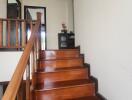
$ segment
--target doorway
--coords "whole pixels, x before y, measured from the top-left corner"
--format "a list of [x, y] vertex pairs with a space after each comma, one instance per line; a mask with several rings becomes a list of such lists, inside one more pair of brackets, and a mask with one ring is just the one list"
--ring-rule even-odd
[[[36, 16], [37, 12], [40, 12], [42, 14], [41, 19], [41, 49], [44, 50], [47, 48], [46, 37], [46, 7], [34, 6], [24, 6], [24, 19], [32, 20], [36, 20], [38, 18], [36, 17], [37, 15]], [[31, 33], [28, 33], [28, 34], [29, 35]], [[30, 32], [30, 30], [28, 30], [29, 32]]]
[[7, 0], [7, 18], [20, 19], [21, 17], [21, 2], [18, 0]]
[[[7, 19], [21, 19], [21, 2], [18, 0], [7, 0]], [[10, 38], [11, 41], [10, 42], [11, 46], [15, 46], [16, 44], [16, 36], [15, 31], [16, 33], [16, 29], [15, 25], [16, 27], [16, 22], [15, 21], [11, 21], [10, 24], [11, 24], [10, 27], [10, 32], [11, 30], [10, 35], [11, 33]], [[19, 26], [18, 25], [20, 32], [19, 30], [20, 34], [19, 32], [19, 38], [18, 36], [19, 43], [20, 43], [22, 39], [21, 38], [21, 34], [20, 23]]]

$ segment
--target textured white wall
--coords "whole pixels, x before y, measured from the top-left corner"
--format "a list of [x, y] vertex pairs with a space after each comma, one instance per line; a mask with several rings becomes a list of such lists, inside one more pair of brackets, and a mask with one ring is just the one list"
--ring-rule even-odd
[[130, 0], [74, 0], [75, 18], [75, 25], [76, 41], [76, 45], [81, 45], [81, 50], [85, 55], [85, 61], [91, 64], [91, 74], [98, 78], [99, 84], [99, 92], [105, 96], [109, 100], [132, 100], [132, 10], [132, 5], [131, 7], [132, 1]]
[[35, 6], [42, 6], [47, 8], [47, 43], [48, 49], [54, 49], [58, 48], [58, 32], [60, 32], [62, 28], [61, 29], [61, 25], [64, 21], [65, 22], [69, 29], [69, 30], [73, 30], [73, 9], [72, 9], [73, 7], [72, 2], [74, 1], [70, 0], [23, 0], [22, 3], [23, 7], [24, 5]]

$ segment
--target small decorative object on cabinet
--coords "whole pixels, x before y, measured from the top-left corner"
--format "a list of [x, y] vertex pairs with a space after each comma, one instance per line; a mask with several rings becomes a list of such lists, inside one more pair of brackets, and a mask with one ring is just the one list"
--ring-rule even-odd
[[75, 38], [73, 37], [75, 37], [73, 32], [69, 32], [71, 33], [58, 33], [58, 41], [59, 49], [70, 49], [75, 48]]

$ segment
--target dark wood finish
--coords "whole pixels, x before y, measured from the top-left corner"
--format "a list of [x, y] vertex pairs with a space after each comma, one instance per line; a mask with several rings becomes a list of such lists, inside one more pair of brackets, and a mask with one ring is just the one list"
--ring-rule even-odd
[[19, 39], [18, 34], [18, 28], [19, 24], [18, 26], [19, 22], [17, 20], [16, 23], [16, 47], [20, 46], [19, 45], [19, 40], [18, 37]]
[[68, 80], [64, 81], [52, 82], [45, 84], [47, 83], [44, 84], [40, 83], [39, 85], [38, 83], [35, 89], [38, 90], [43, 91], [48, 90], [59, 89], [67, 87], [71, 87], [75, 85], [76, 86], [85, 85], [89, 84], [93, 84], [95, 83], [91, 80], [85, 79], [77, 79], [73, 80]]
[[[0, 19], [0, 51], [10, 51], [23, 50], [24, 46], [25, 47], [27, 38], [26, 35], [26, 24], [28, 21], [28, 23], [30, 22], [35, 23], [35, 21], [24, 20], [20, 19], [21, 20], [17, 19]], [[3, 23], [7, 24], [5, 28], [7, 29], [7, 33], [3, 33]], [[3, 37], [3, 34], [6, 34], [6, 37]], [[6, 43], [4, 46], [3, 43]], [[3, 39], [4, 38], [6, 39]]]
[[80, 54], [80, 53], [79, 49], [64, 49], [60, 50], [52, 50], [40, 51], [39, 55], [40, 59], [38, 60], [38, 64], [37, 69], [35, 73], [33, 73], [32, 83], [32, 87], [33, 87], [32, 93], [34, 100], [73, 100], [103, 100], [99, 98], [101, 97], [96, 96], [97, 92], [97, 90], [96, 85], [98, 88], [97, 83], [97, 81], [92, 77], [90, 75], [90, 68], [88, 64], [84, 64], [84, 56]]
[[77, 58], [64, 59], [50, 60], [39, 60], [38, 63], [38, 69], [42, 69], [46, 67], [58, 68], [71, 67], [83, 66], [83, 58], [81, 57]]
[[33, 74], [33, 84], [36, 85], [38, 83], [44, 83], [44, 84], [53, 82], [62, 81], [74, 80], [83, 79], [88, 79], [88, 69], [86, 68], [80, 68], [82, 67], [78, 68], [74, 69], [76, 68], [71, 69], [73, 68], [69, 69], [66, 70], [66, 69], [50, 72], [37, 72]]
[[16, 100], [17, 98], [17, 100], [21, 100], [25, 99], [24, 96], [23, 92], [24, 93], [23, 89], [24, 91], [23, 86], [23, 84], [21, 84], [17, 94]]
[[23, 21], [22, 24], [22, 46], [25, 46], [26, 44], [26, 21]]
[[[18, 98], [19, 100], [30, 100], [30, 95], [31, 97], [32, 95], [31, 100], [80, 100], [103, 100], [98, 94], [98, 87], [98, 83], [96, 79], [90, 75], [90, 69], [88, 64], [84, 64], [84, 55], [81, 55], [79, 49], [73, 49], [53, 50], [41, 51], [41, 43], [40, 38], [41, 35], [37, 34], [39, 31], [40, 27], [40, 21], [41, 17], [38, 16], [38, 21], [34, 28], [32, 22], [30, 22], [31, 32], [32, 33], [28, 43], [20, 60], [18, 64], [15, 72], [4, 95], [2, 100], [15, 100], [17, 94], [18, 94]], [[20, 85], [22, 81], [23, 75], [25, 71], [26, 67], [27, 69], [27, 79], [25, 83], [25, 96], [23, 96], [23, 91], [18, 92], [20, 91], [19, 90], [23, 89]], [[30, 91], [30, 70], [29, 66], [33, 66], [32, 71], [33, 69], [32, 80], [32, 85], [31, 87], [32, 91]], [[16, 20], [16, 37], [19, 37], [18, 36], [18, 31], [19, 21]], [[8, 20], [7, 19], [9, 28], [8, 33], [8, 39], [10, 36], [10, 20]], [[24, 33], [23, 37], [25, 37], [25, 21], [23, 24], [23, 33]], [[17, 38], [16, 39], [16, 46], [20, 46], [18, 42], [17, 44], [18, 38]], [[8, 46], [10, 46], [11, 47], [12, 46], [8, 44]], [[22, 96], [25, 98], [23, 99]], [[39, 15], [41, 15], [40, 12]], [[8, 41], [10, 41], [9, 38]], [[24, 42], [25, 44], [25, 39]]]
[[47, 100], [46, 98], [48, 98], [48, 100], [59, 100], [69, 99], [81, 97], [86, 96], [94, 96], [95, 94], [94, 85], [95, 84], [88, 81], [87, 82], [83, 81], [79, 82], [77, 81], [73, 82], [75, 81], [71, 81], [71, 83], [68, 81], [67, 80], [68, 84], [65, 83], [61, 86], [63, 87], [56, 87], [55, 83], [53, 86], [53, 89], [49, 90], [35, 90], [35, 99], [38, 100]]
[[94, 96], [87, 96], [85, 97], [78, 98], [72, 99], [66, 99], [69, 100], [104, 100], [99, 98], [100, 97]]
[[[25, 71], [29, 60], [30, 58], [30, 53], [32, 52], [32, 48], [34, 48], [34, 47], [34, 45], [37, 41], [38, 39], [39, 41], [38, 36], [39, 28], [41, 20], [37, 20], [37, 24], [36, 22], [35, 27], [32, 34], [31, 35], [31, 36], [27, 44], [27, 46], [26, 46], [24, 51], [17, 65], [16, 69], [10, 82], [9, 83], [9, 84], [6, 90], [2, 99], [3, 100], [15, 100], [17, 94], [20, 87], [20, 85], [22, 81], [24, 74]], [[35, 48], [37, 48], [37, 51], [39, 51], [39, 47], [36, 47]], [[39, 12], [38, 15], [41, 15]], [[36, 59], [38, 58], [33, 58]]]
[[[24, 22], [25, 21], [30, 22], [31, 20], [21, 19], [17, 19], [7, 18], [0, 18], [0, 20], [5, 21], [17, 21]], [[35, 24], [36, 20], [32, 20], [34, 22]]]
[[26, 100], [30, 100], [30, 62], [29, 60], [27, 65], [26, 72]]
[[10, 48], [10, 37], [11, 29], [10, 20], [8, 20], [8, 30], [7, 39], [8, 43], [6, 44], [8, 44], [8, 48]]
[[79, 57], [80, 55], [80, 51], [77, 49], [67, 49], [63, 50], [52, 50], [40, 51], [40, 55], [39, 53], [40, 57], [40, 59], [46, 59], [44, 60], [53, 59], [59, 59], [70, 58]]

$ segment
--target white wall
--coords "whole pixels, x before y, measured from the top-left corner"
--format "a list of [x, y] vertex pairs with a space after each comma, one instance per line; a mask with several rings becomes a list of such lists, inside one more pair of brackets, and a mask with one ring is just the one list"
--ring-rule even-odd
[[[0, 18], [6, 18], [7, 16], [7, 0], [0, 0]], [[6, 27], [6, 26], [5, 22], [3, 25], [4, 29]], [[5, 36], [6, 38], [5, 34], [2, 36], [4, 37], [3, 41], [5, 41]], [[7, 32], [6, 31], [6, 29], [3, 30], [3, 33]], [[4, 43], [3, 43], [4, 45], [6, 44]]]
[[73, 6], [72, 3], [74, 1], [70, 0], [23, 0], [22, 3], [23, 7], [24, 5], [33, 6], [39, 6], [46, 7], [47, 9], [47, 17], [46, 15], [47, 21], [47, 43], [48, 49], [54, 49], [58, 48], [58, 32], [60, 32], [62, 28], [61, 29], [61, 25], [64, 21], [65, 22], [69, 29], [69, 30], [73, 30], [73, 10], [71, 10]]
[[99, 92], [105, 96], [109, 100], [132, 100], [132, 5], [131, 7], [132, 1], [130, 0], [74, 0], [75, 18], [75, 25], [76, 41], [76, 45], [81, 45], [81, 50], [85, 55], [85, 61], [91, 64], [91, 74], [98, 78], [99, 84]]
[[16, 68], [16, 66], [21, 56], [22, 52], [0, 52], [0, 82], [8, 81], [12, 79], [11, 78]]
[[[50, 49], [57, 49], [58, 47], [58, 32], [60, 32], [62, 28], [61, 24], [64, 22], [67, 26], [69, 30], [73, 31], [73, 9], [72, 9], [73, 7], [72, 2], [73, 4], [73, 0], [21, 0], [22, 6], [22, 14], [24, 17], [24, 5], [33, 6], [39, 6], [46, 7], [47, 9], [47, 17], [46, 15], [47, 21], [47, 48]], [[7, 9], [6, 11], [7, 1], [5, 0], [0, 0], [0, 12], [3, 12], [1, 13], [0, 14], [0, 18], [6, 18], [6, 15], [7, 11], [6, 13]]]
[[[22, 16], [24, 13], [24, 5], [33, 6], [39, 6], [46, 7], [47, 9], [47, 41], [48, 49], [54, 49], [58, 48], [58, 39], [57, 35], [59, 31], [60, 33], [61, 28], [61, 24], [64, 22], [65, 22], [69, 29], [69, 30], [73, 30], [73, 9], [72, 11], [73, 5], [72, 6], [73, 1], [71, 0], [36, 0], [22, 0]], [[21, 52], [0, 52], [0, 82], [3, 81], [9, 81], [11, 77], [14, 70], [15, 69], [21, 54]], [[6, 18], [6, 13], [7, 1], [5, 0], [0, 0], [0, 12], [3, 12], [1, 13], [0, 14], [0, 18]]]
[[7, 9], [6, 11], [7, 7], [7, 1], [5, 0], [0, 0], [0, 10], [1, 14], [0, 12], [0, 18], [6, 18], [7, 13], [6, 15], [6, 13]]

